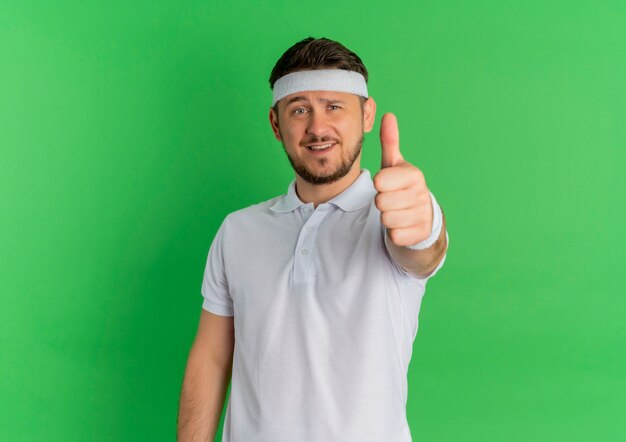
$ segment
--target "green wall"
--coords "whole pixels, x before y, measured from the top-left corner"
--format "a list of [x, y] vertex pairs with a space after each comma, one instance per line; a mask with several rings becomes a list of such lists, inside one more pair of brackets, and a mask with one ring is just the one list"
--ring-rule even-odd
[[202, 301], [200, 287], [207, 252], [219, 224], [227, 213], [284, 193], [293, 173], [280, 144], [272, 136], [267, 116], [271, 95], [267, 79], [276, 60], [291, 44], [310, 35], [338, 40], [360, 55], [370, 71], [369, 91], [378, 103], [377, 124], [365, 141], [362, 166], [375, 173], [380, 166], [379, 122], [384, 111], [398, 115], [403, 157], [421, 169], [447, 216], [450, 246], [445, 266], [427, 285], [409, 376], [408, 418], [415, 441], [626, 441], [626, 307], [625, 274], [626, 130], [626, 1], [586, 1], [308, 2], [33, 2], [1, 0], [0, 17], [0, 441], [173, 441], [178, 400], [187, 355], [197, 327]]

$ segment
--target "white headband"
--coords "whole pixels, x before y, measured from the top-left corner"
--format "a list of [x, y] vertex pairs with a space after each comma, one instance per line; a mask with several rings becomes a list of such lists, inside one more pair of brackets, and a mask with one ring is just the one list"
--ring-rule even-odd
[[278, 101], [286, 96], [297, 92], [323, 90], [351, 93], [368, 98], [367, 86], [364, 76], [358, 72], [341, 69], [319, 69], [317, 70], [299, 71], [287, 74], [276, 81], [273, 88], [273, 92], [272, 107]]

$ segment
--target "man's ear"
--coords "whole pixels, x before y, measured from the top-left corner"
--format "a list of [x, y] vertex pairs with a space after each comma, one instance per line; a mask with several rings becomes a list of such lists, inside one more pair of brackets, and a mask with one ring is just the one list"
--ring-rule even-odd
[[373, 98], [370, 95], [364, 103], [363, 116], [363, 122], [364, 132], [369, 133], [372, 129], [374, 124], [376, 111], [376, 104]]
[[282, 141], [282, 139], [279, 128], [278, 121], [278, 116], [274, 110], [273, 107], [270, 107], [269, 117], [270, 123], [271, 126], [275, 137], [278, 141]]

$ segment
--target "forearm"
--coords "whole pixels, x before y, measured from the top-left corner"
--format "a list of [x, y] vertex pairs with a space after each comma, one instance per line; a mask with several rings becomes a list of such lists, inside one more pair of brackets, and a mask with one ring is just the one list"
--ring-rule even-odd
[[186, 368], [181, 392], [177, 425], [177, 442], [212, 442], [215, 437], [229, 384], [231, 379], [232, 359], [229, 366], [221, 367], [210, 361], [200, 352], [192, 348]]
[[389, 237], [388, 230], [385, 236], [385, 242], [390, 253], [395, 262], [409, 272], [424, 278], [434, 271], [447, 251], [446, 226], [445, 216], [442, 209], [442, 226], [441, 231], [437, 240], [432, 246], [422, 250], [415, 250], [394, 244]]

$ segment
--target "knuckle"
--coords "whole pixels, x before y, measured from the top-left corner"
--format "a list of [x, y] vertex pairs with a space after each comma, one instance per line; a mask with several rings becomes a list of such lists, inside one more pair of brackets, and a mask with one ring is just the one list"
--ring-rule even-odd
[[393, 230], [389, 230], [389, 236], [392, 241], [393, 242], [397, 244], [399, 242], [400, 238], [400, 237], [399, 233], [397, 229], [391, 229]]
[[392, 223], [393, 219], [393, 216], [391, 212], [383, 212], [381, 216], [383, 224], [386, 226], [388, 226]]
[[424, 239], [428, 237], [430, 234], [431, 228], [427, 225], [430, 223], [423, 221], [420, 226], [420, 234]]
[[418, 225], [421, 218], [419, 210], [413, 210], [410, 215], [409, 217], [412, 223], [412, 225]]
[[380, 193], [376, 195], [374, 199], [375, 200], [375, 204], [378, 209], [382, 211], [383, 210], [381, 206], [382, 198], [382, 193], [381, 195]]
[[416, 168], [415, 168], [413, 173], [414, 173], [415, 180], [420, 183], [424, 181], [425, 179], [423, 172], [420, 169]]
[[380, 191], [382, 183], [382, 179], [380, 175], [380, 172], [373, 177], [373, 179], [374, 187], [378, 190]]

